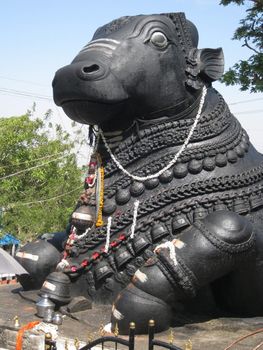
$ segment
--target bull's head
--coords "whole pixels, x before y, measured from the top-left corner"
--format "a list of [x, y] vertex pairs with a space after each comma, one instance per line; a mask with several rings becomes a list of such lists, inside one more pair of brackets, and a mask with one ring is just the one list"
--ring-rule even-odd
[[113, 129], [126, 127], [135, 119], [152, 119], [179, 115], [198, 99], [203, 85], [209, 85], [222, 75], [224, 62], [222, 49], [197, 49], [198, 39], [198, 33], [195, 26], [181, 13], [172, 13], [159, 15], [122, 17], [98, 29], [93, 38], [79, 53], [74, 59], [71, 64], [58, 70], [53, 81], [54, 99], [57, 105], [61, 106], [69, 117], [82, 123], [91, 124], [99, 124], [102, 128]]

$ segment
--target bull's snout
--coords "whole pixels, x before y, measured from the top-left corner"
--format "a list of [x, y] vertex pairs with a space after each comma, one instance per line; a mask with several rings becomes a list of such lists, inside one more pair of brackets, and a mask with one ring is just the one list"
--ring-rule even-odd
[[[72, 119], [82, 123], [103, 125], [102, 124], [123, 113], [124, 103], [128, 98], [127, 92], [124, 89], [121, 81], [117, 79], [110, 69], [109, 64], [101, 59], [90, 58], [85, 60], [74, 61], [70, 64], [62, 68], [57, 71], [53, 80], [53, 95], [54, 101], [58, 106], [62, 106], [65, 113]], [[128, 119], [126, 117], [125, 124]]]

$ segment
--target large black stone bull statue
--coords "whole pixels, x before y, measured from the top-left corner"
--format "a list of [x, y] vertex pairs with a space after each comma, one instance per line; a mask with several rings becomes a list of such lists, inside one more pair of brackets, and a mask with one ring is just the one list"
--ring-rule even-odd
[[[242, 315], [263, 315], [263, 252], [262, 217], [263, 158], [250, 143], [247, 135], [231, 112], [220, 94], [212, 88], [212, 82], [220, 78], [223, 72], [224, 57], [221, 49], [197, 49], [198, 33], [194, 25], [180, 12], [159, 15], [122, 17], [98, 29], [94, 36], [69, 65], [57, 71], [53, 82], [55, 103], [62, 107], [69, 117], [81, 123], [89, 124], [98, 141], [98, 158], [94, 152], [85, 184], [86, 189], [72, 215], [68, 232], [69, 238], [62, 248], [54, 249], [54, 239], [42, 241], [43, 249], [38, 248], [39, 241], [23, 248], [18, 257], [24, 266], [29, 258], [31, 266], [25, 266], [31, 273], [30, 287], [37, 287], [46, 279], [43, 288], [55, 299], [59, 282], [55, 279], [61, 274], [71, 281], [71, 296], [81, 294], [99, 303], [113, 302], [112, 325], [117, 323], [121, 333], [127, 333], [129, 322], [134, 321], [138, 332], [145, 333], [149, 319], [155, 319], [157, 330], [161, 331], [169, 327], [177, 310], [193, 305], [195, 300], [203, 307], [212, 304]], [[57, 264], [61, 272], [54, 272]], [[38, 258], [30, 260], [30, 254]], [[49, 252], [43, 257], [45, 248]]]

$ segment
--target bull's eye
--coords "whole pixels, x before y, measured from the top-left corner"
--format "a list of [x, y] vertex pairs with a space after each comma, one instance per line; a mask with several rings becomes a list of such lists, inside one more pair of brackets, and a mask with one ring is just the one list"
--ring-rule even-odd
[[157, 47], [162, 48], [166, 47], [168, 43], [168, 40], [166, 36], [161, 32], [159, 32], [157, 31], [152, 34], [150, 39], [151, 43]]

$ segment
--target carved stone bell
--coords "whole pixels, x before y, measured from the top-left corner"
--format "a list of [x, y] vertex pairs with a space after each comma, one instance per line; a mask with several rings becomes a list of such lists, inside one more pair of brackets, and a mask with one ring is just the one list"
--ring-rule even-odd
[[111, 276], [114, 272], [113, 271], [109, 265], [106, 261], [100, 261], [95, 267], [94, 272], [96, 280], [99, 281], [106, 278]]
[[254, 209], [259, 207], [263, 205], [263, 198], [261, 192], [257, 192], [257, 193], [252, 194], [250, 198], [250, 203], [251, 209]]
[[93, 208], [89, 206], [83, 205], [82, 205], [79, 207], [73, 212], [71, 222], [78, 230], [85, 231], [87, 228], [92, 227], [93, 223], [94, 225], [95, 216], [95, 212]]
[[145, 249], [150, 245], [150, 242], [143, 236], [138, 236], [134, 238], [133, 243], [133, 248], [136, 254], [138, 254]]
[[172, 229], [174, 235], [178, 230], [179, 230], [190, 225], [190, 223], [186, 215], [182, 213], [179, 213], [175, 215], [172, 221]]
[[197, 206], [194, 211], [194, 215], [193, 216], [194, 222], [201, 219], [205, 218], [208, 214], [207, 208], [206, 210], [205, 208], [201, 206]]
[[158, 223], [154, 224], [151, 230], [151, 234], [153, 241], [156, 241], [170, 234], [169, 233], [169, 232], [165, 225], [159, 224], [161, 223]]
[[227, 209], [227, 208], [223, 202], [221, 201], [217, 201], [214, 206], [214, 211], [228, 210]]
[[238, 213], [239, 214], [245, 213], [249, 211], [248, 203], [247, 202], [244, 198], [238, 197], [234, 200], [234, 204], [233, 206], [234, 212]]
[[41, 288], [40, 293], [43, 294], [47, 294], [51, 300], [57, 304], [64, 305], [62, 304], [66, 304], [71, 301], [70, 290], [70, 286], [71, 282], [69, 277], [65, 274], [62, 272], [51, 272], [47, 277]]
[[116, 263], [119, 269], [120, 268], [122, 267], [131, 260], [133, 259], [133, 256], [127, 251], [126, 247], [120, 247], [116, 252], [115, 257]]

